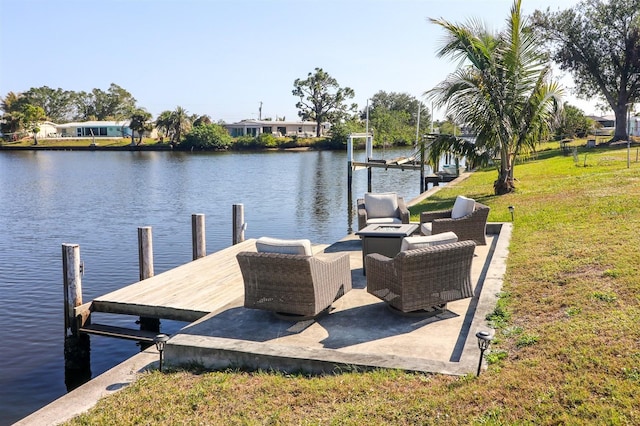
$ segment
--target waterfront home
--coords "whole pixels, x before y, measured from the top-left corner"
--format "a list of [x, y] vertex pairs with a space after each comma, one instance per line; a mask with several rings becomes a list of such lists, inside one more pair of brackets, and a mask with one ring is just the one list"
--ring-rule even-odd
[[[132, 131], [129, 126], [131, 120], [124, 120], [122, 121], [97, 121], [75, 122], [55, 125], [56, 129], [55, 135], [48, 135], [48, 137], [72, 137], [76, 138], [81, 137], [122, 138], [127, 137], [131, 137]], [[145, 132], [144, 136], [153, 138], [157, 137], [157, 131], [155, 128], [149, 132]], [[134, 137], [138, 137], [138, 133], [134, 131]]]
[[[242, 120], [242, 121], [224, 125], [232, 137], [249, 136], [255, 137], [264, 133], [273, 135], [276, 137], [294, 136], [303, 137], [316, 137], [316, 122], [304, 121], [299, 122], [283, 121], [257, 120]], [[330, 127], [330, 123], [323, 123], [321, 127], [321, 134], [324, 134]]]

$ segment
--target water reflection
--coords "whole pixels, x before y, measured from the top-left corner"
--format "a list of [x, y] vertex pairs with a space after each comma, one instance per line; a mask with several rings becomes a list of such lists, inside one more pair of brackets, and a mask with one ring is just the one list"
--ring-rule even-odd
[[[354, 172], [353, 194], [348, 194], [346, 152], [198, 153], [152, 152], [76, 152], [36, 151], [30, 152], [0, 152], [0, 226], [4, 233], [0, 241], [0, 313], [0, 341], [6, 342], [0, 367], [0, 413], [9, 413], [1, 420], [11, 423], [61, 395], [78, 380], [99, 374], [137, 353], [141, 349], [136, 343], [93, 335], [86, 352], [91, 354], [88, 368], [80, 368], [72, 372], [65, 364], [62, 270], [60, 246], [64, 243], [78, 243], [86, 269], [83, 279], [84, 302], [138, 281], [137, 227], [151, 226], [153, 231], [155, 274], [191, 261], [191, 214], [202, 213], [206, 216], [207, 254], [229, 246], [232, 238], [232, 204], [245, 204], [246, 238], [257, 238], [264, 235], [285, 238], [308, 238], [315, 243], [331, 244], [354, 230], [355, 200], [367, 190], [367, 172]], [[409, 200], [419, 194], [419, 171], [372, 170], [373, 191], [396, 191]], [[137, 318], [119, 317], [104, 322], [123, 327], [134, 327]], [[162, 321], [161, 331], [177, 330], [184, 324]]]

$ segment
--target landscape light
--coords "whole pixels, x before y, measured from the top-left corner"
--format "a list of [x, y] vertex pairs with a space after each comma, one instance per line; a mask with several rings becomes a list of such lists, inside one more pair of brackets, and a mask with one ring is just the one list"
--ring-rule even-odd
[[493, 338], [489, 332], [485, 331], [481, 331], [475, 334], [478, 340], [478, 344], [480, 351], [480, 355], [477, 372], [477, 376], [481, 375], [480, 374], [482, 363], [484, 353], [489, 346]]
[[513, 223], [514, 220], [514, 215], [515, 207], [513, 205], [509, 205], [511, 206], [508, 206], [509, 211], [511, 214], [511, 219]]
[[155, 336], [154, 341], [156, 347], [159, 352], [159, 370], [162, 371], [163, 363], [163, 354], [165, 347], [166, 343], [169, 339], [169, 336], [165, 334], [159, 334]]

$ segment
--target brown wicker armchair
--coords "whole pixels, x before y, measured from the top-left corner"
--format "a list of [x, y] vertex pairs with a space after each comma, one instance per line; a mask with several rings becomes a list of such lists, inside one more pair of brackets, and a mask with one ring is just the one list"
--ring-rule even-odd
[[266, 310], [285, 315], [290, 315], [296, 319], [303, 317], [315, 317], [330, 307], [333, 302], [352, 289], [351, 272], [348, 253], [321, 253], [313, 256], [275, 253], [241, 252], [236, 256], [240, 266], [244, 282], [245, 292], [244, 307]]
[[476, 244], [472, 241], [461, 241], [452, 243], [399, 252], [393, 259], [376, 253], [368, 255], [365, 260], [367, 273], [367, 292], [386, 302], [393, 308], [404, 313], [428, 312], [449, 302], [474, 296], [471, 280], [471, 266]]
[[490, 208], [487, 206], [475, 201], [473, 211], [460, 218], [452, 219], [452, 210], [428, 212], [422, 212], [420, 216], [420, 221], [421, 225], [420, 230], [423, 235], [431, 235], [451, 231], [457, 235], [459, 241], [470, 240], [474, 241], [479, 245], [486, 245], [486, 226]]
[[[409, 211], [403, 198], [394, 193], [366, 193], [364, 198], [357, 199], [358, 225], [360, 230], [370, 224], [399, 223], [408, 224], [410, 215]], [[387, 211], [389, 206], [393, 206], [392, 211]], [[369, 207], [367, 207], [366, 200], [369, 200]], [[372, 206], [375, 201], [376, 205]]]

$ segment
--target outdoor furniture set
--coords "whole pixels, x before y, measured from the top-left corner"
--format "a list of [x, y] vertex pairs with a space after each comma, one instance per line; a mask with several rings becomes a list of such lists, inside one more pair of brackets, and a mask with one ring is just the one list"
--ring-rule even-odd
[[[363, 247], [363, 269], [367, 277], [367, 292], [384, 301], [392, 310], [403, 314], [428, 316], [442, 312], [448, 302], [472, 297], [471, 266], [476, 245], [486, 245], [485, 230], [489, 207], [462, 196], [457, 197], [452, 209], [445, 212], [422, 212], [419, 224], [410, 224], [404, 201], [394, 193], [368, 194], [358, 201], [359, 231]], [[330, 309], [332, 303], [352, 289], [352, 283], [348, 252], [312, 254], [310, 240], [285, 240], [263, 237], [256, 241], [256, 252], [242, 252], [237, 255], [245, 286], [244, 307], [271, 311], [286, 319], [314, 318]]]

